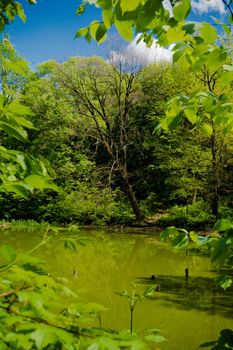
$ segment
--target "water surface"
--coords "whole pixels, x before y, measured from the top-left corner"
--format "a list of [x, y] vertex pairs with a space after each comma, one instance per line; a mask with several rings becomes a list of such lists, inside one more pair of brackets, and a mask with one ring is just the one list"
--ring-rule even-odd
[[[150, 235], [91, 232], [81, 232], [81, 234], [95, 239], [85, 246], [78, 246], [78, 255], [64, 250], [62, 236], [55, 238], [45, 246], [39, 249], [35, 254], [46, 261], [49, 273], [54, 275], [67, 277], [73, 290], [78, 294], [83, 302], [96, 302], [105, 306], [107, 310], [102, 313], [102, 326], [108, 328], [129, 328], [129, 313], [128, 302], [113, 292], [127, 289], [130, 290], [132, 280], [145, 286], [137, 286], [139, 292], [147, 286], [156, 282], [161, 285], [161, 290], [155, 296], [153, 300], [137, 304], [135, 311], [135, 319], [134, 324], [135, 328], [159, 328], [168, 341], [155, 347], [166, 350], [195, 350], [202, 343], [216, 339], [221, 329], [226, 328], [233, 328], [233, 316], [232, 312], [233, 304], [233, 293], [232, 289], [225, 292], [216, 286], [214, 282], [215, 273], [211, 271], [211, 267], [209, 259], [205, 257], [174, 253], [157, 238]], [[1, 231], [1, 243], [10, 243], [17, 251], [24, 252], [36, 245], [42, 239], [42, 234], [31, 232], [23, 232]], [[189, 269], [190, 278], [186, 283], [185, 268]], [[156, 275], [156, 280], [151, 280], [151, 275]], [[98, 319], [95, 324], [98, 326]]]

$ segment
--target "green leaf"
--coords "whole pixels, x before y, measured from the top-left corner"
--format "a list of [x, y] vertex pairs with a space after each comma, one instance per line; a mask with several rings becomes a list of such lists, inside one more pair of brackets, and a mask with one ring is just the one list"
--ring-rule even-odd
[[[100, 38], [101, 40], [101, 35], [104, 35], [106, 33], [106, 29], [105, 26], [103, 25], [104, 27], [102, 27], [101, 28], [101, 24], [97, 21], [96, 20], [94, 21], [90, 24], [90, 34], [92, 38], [98, 42], [97, 37], [97, 32], [99, 29], [99, 33], [98, 35]], [[105, 28], [105, 32], [104, 29], [104, 28]]]
[[126, 12], [134, 11], [138, 7], [141, 2], [141, 0], [121, 0], [120, 4], [123, 15]]
[[233, 71], [226, 71], [228, 72], [224, 71], [226, 72], [221, 72], [219, 75], [219, 80], [221, 84], [221, 85], [223, 88], [228, 85], [233, 81]]
[[191, 9], [191, 5], [190, 0], [181, 0], [176, 2], [174, 7], [173, 8], [173, 12], [174, 16], [177, 21], [181, 21], [187, 17]]
[[122, 297], [129, 298], [130, 297], [128, 292], [129, 291], [125, 290], [120, 292], [116, 292], [114, 293]]
[[28, 66], [27, 62], [21, 60], [14, 62], [13, 62], [8, 59], [4, 58], [2, 59], [4, 66], [5, 70], [8, 72], [12, 72], [21, 76], [25, 78], [27, 77], [28, 73]]
[[97, 0], [97, 5], [103, 9], [104, 10], [112, 10], [112, 6], [113, 6], [112, 0]]
[[99, 43], [104, 41], [106, 37], [106, 30], [107, 30], [104, 24], [102, 23], [98, 26], [95, 36], [96, 41]]
[[11, 245], [5, 244], [6, 245], [2, 245], [0, 249], [0, 253], [2, 257], [6, 260], [10, 262], [15, 260], [15, 259], [17, 255], [15, 251]]
[[36, 175], [31, 175], [25, 178], [25, 182], [34, 188], [42, 190], [45, 189], [52, 189], [56, 191], [58, 190], [58, 187], [53, 183], [52, 183], [50, 178], [46, 176]]
[[57, 340], [57, 338], [55, 334], [55, 329], [52, 328], [54, 327], [50, 327], [42, 324], [38, 324], [36, 330], [30, 334], [30, 339], [35, 341], [35, 344], [38, 349], [44, 349], [48, 347], [49, 345], [53, 345], [56, 344]]
[[158, 343], [160, 343], [166, 341], [167, 339], [160, 335], [156, 335], [150, 334], [152, 335], [148, 335], [144, 337], [145, 340], [149, 342]]
[[223, 232], [228, 230], [232, 228], [233, 228], [233, 224], [230, 220], [226, 219], [220, 219], [222, 220], [218, 220], [214, 225], [213, 230]]
[[215, 28], [211, 25], [207, 23], [203, 22], [201, 25], [200, 32], [201, 32], [201, 36], [206, 43], [214, 43], [217, 38], [218, 33], [217, 32], [216, 28]]
[[201, 236], [198, 234], [192, 231], [189, 234], [189, 236], [194, 243], [199, 246], [202, 246], [208, 243], [208, 239], [207, 237]]
[[179, 233], [178, 229], [176, 227], [172, 226], [171, 227], [167, 227], [164, 231], [161, 232], [160, 237], [162, 241], [165, 240], [166, 240], [174, 236], [174, 235], [178, 235]]
[[188, 235], [184, 232], [179, 232], [179, 234], [173, 238], [172, 238], [171, 242], [173, 247], [176, 249], [181, 249], [187, 247], [188, 243]]
[[24, 12], [23, 8], [21, 4], [17, 2], [15, 5], [16, 5], [16, 8], [17, 14], [22, 21], [25, 22], [26, 20], [26, 16]]
[[111, 27], [113, 18], [113, 14], [111, 9], [109, 10], [103, 10], [102, 15], [103, 21], [105, 25], [106, 28], [109, 29]]
[[229, 251], [231, 244], [232, 239], [226, 236], [224, 236], [220, 238], [219, 239], [212, 242], [213, 248], [211, 257], [211, 261], [214, 263], [219, 267], [223, 266], [223, 265], [229, 258]]
[[28, 135], [27, 133], [22, 127], [12, 124], [2, 121], [0, 121], [0, 129], [4, 130], [8, 135], [19, 140], [20, 141], [24, 142], [27, 141], [28, 137]]
[[186, 116], [189, 121], [193, 124], [195, 124], [197, 121], [197, 116], [194, 110], [192, 109], [191, 109], [188, 108], [184, 110]]
[[76, 33], [75, 38], [80, 38], [78, 37], [86, 36], [88, 34], [89, 30], [89, 28], [87, 27], [83, 27], [85, 28], [80, 28]]
[[228, 288], [232, 285], [233, 282], [231, 276], [225, 275], [226, 276], [221, 276], [216, 278], [216, 281], [224, 290]]
[[119, 33], [124, 39], [128, 41], [132, 41], [134, 35], [134, 31], [132, 27], [133, 22], [131, 21], [122, 21], [116, 20], [115, 23], [115, 25]]
[[36, 129], [32, 123], [27, 119], [23, 117], [14, 117], [14, 120], [20, 125], [29, 129], [33, 129], [36, 130]]
[[26, 199], [28, 196], [29, 192], [32, 192], [32, 187], [30, 185], [21, 183], [4, 183], [4, 187], [7, 192], [11, 192], [14, 193], [18, 196]]
[[212, 135], [213, 131], [212, 127], [208, 124], [207, 123], [203, 123], [200, 127], [201, 132], [206, 136], [209, 137]]
[[183, 49], [175, 51], [173, 55], [173, 63], [175, 63], [182, 57], [183, 57], [186, 51], [186, 48], [183, 48]]
[[85, 9], [85, 5], [83, 4], [81, 4], [76, 11], [76, 15], [78, 16], [84, 13]]

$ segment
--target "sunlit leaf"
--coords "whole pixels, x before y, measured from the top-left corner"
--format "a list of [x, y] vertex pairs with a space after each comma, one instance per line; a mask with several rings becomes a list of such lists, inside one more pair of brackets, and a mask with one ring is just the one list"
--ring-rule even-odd
[[14, 249], [11, 245], [5, 244], [0, 247], [0, 253], [2, 257], [6, 260], [10, 262], [15, 260], [16, 256], [16, 253]]

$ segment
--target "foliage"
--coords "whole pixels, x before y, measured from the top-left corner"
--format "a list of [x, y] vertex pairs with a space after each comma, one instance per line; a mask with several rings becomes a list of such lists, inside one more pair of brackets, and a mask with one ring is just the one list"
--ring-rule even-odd
[[[17, 1], [13, 0], [4, 0], [1, 2], [0, 13], [0, 32], [4, 31], [5, 25], [6, 25], [10, 24], [15, 18], [17, 16], [23, 21], [25, 22], [26, 18], [22, 5], [22, 4]], [[35, 4], [37, 0], [28, 0], [26, 1], [30, 4]]]
[[[28, 65], [22, 58], [18, 56], [10, 42], [5, 38], [0, 44], [1, 57], [0, 62], [0, 82], [1, 86], [0, 101], [0, 129], [11, 138], [23, 142], [28, 141], [28, 134], [26, 129], [34, 129], [33, 124], [26, 118], [32, 115], [30, 108], [23, 104], [20, 91], [22, 88], [22, 83], [28, 76]], [[0, 187], [1, 192], [12, 192], [18, 196], [25, 197], [35, 189], [39, 189], [50, 188], [57, 191], [56, 185], [51, 182], [50, 174], [54, 176], [52, 169], [47, 161], [42, 157], [32, 157], [30, 154], [8, 149], [1, 144], [0, 149], [1, 160], [0, 175], [1, 184]]]
[[159, 219], [159, 223], [162, 227], [171, 226], [171, 225], [179, 227], [183, 227], [187, 229], [199, 229], [203, 230], [204, 228], [207, 229], [211, 227], [215, 221], [215, 217], [211, 214], [210, 209], [206, 203], [202, 200], [203, 201], [198, 201], [191, 204], [187, 204], [186, 206], [182, 206], [176, 205], [169, 210], [168, 215], [164, 216]]
[[[142, 302], [150, 299], [153, 298], [157, 287], [157, 285], [150, 286], [145, 289], [142, 293], [137, 293], [136, 290], [137, 285], [134, 283], [132, 283], [132, 290], [130, 294], [127, 290], [126, 290], [119, 292], [114, 292], [119, 296], [127, 299], [129, 303], [130, 315], [130, 333], [133, 334], [133, 316], [135, 307], [138, 301]], [[147, 333], [144, 335], [145, 340], [149, 342], [158, 343], [162, 342], [166, 340], [163, 336], [159, 335], [158, 334], [159, 330], [157, 329], [149, 329], [145, 332]]]
[[219, 232], [216, 234], [211, 234], [208, 236], [202, 236], [197, 234], [193, 231], [188, 232], [187, 230], [183, 229], [179, 229], [173, 226], [166, 228], [161, 234], [161, 240], [170, 240], [171, 244], [174, 249], [186, 249], [191, 241], [199, 249], [208, 249], [213, 264], [220, 272], [223, 267], [226, 267], [228, 271], [224, 275], [220, 276], [217, 280], [221, 287], [225, 289], [229, 287], [232, 283], [232, 270], [233, 248], [233, 238], [232, 240], [233, 225], [228, 219], [223, 219], [216, 222], [213, 228], [214, 231]]
[[[94, 303], [85, 305], [77, 303], [76, 296], [67, 286], [67, 281], [60, 278], [54, 278], [47, 273], [45, 269], [44, 262], [31, 256], [30, 253], [50, 240], [51, 237], [46, 230], [43, 240], [35, 247], [31, 251], [24, 255], [18, 255], [11, 246], [5, 245], [1, 247], [0, 252], [3, 262], [0, 268], [1, 299], [0, 306], [1, 324], [0, 328], [1, 336], [1, 349], [10, 349], [14, 348], [21, 349], [86, 349], [91, 346], [96, 347], [100, 345], [106, 349], [121, 349], [126, 347], [129, 349], [147, 349], [147, 347], [136, 335], [130, 336], [121, 332], [114, 332], [108, 331], [94, 327], [87, 327], [91, 320], [95, 320], [98, 314], [103, 307]], [[67, 249], [74, 245], [69, 244], [70, 240], [65, 240], [64, 244]], [[154, 341], [148, 338], [147, 341]]]
[[116, 197], [116, 193], [113, 193], [107, 189], [100, 189], [96, 187], [89, 187], [86, 183], [81, 183], [79, 187], [75, 190], [70, 193], [62, 193], [58, 198], [55, 204], [50, 204], [47, 206], [43, 217], [48, 220], [57, 222], [68, 223], [77, 222], [83, 224], [91, 224], [98, 225], [110, 223], [116, 217], [115, 213], [117, 210], [117, 202], [113, 199]]
[[[170, 1], [172, 11], [167, 10], [162, 1], [145, 0], [123, 1], [96, 0], [83, 2], [77, 11], [77, 15], [82, 14], [88, 4], [93, 4], [101, 8], [102, 22], [94, 21], [89, 26], [78, 31], [76, 37], [85, 36], [89, 42], [92, 38], [100, 42], [106, 39], [108, 29], [114, 24], [122, 37], [129, 41], [133, 39], [135, 33], [141, 33], [139, 40], [144, 40], [148, 46], [152, 45], [154, 34], [159, 45], [166, 47], [173, 44], [173, 62], [193, 71], [198, 79], [203, 83], [203, 88], [196, 91], [182, 92], [167, 102], [166, 115], [154, 129], [155, 133], [162, 130], [168, 132], [186, 124], [191, 129], [198, 128], [209, 142], [211, 154], [210, 190], [213, 215], [218, 217], [223, 167], [222, 156], [225, 149], [225, 135], [231, 131], [233, 126], [232, 120], [233, 106], [231, 99], [232, 93], [228, 87], [233, 82], [232, 64], [228, 46], [223, 43], [230, 41], [231, 31], [228, 25], [216, 21], [226, 36], [222, 41], [215, 27], [205, 22], [198, 23], [186, 21], [191, 9], [191, 0]], [[92, 343], [95, 348], [119, 348], [127, 346], [133, 338], [122, 338], [119, 334], [111, 336], [103, 330], [84, 329], [76, 322], [80, 317], [81, 310], [72, 311], [72, 322], [70, 323], [69, 310], [55, 317], [51, 309], [57, 293], [67, 291], [65, 287], [51, 281], [40, 266], [31, 268], [31, 263], [20, 259], [20, 264], [16, 265], [17, 257], [10, 247], [1, 248], [2, 257], [10, 262], [2, 266], [2, 272], [8, 271], [7, 277], [3, 275], [2, 283], [5, 293], [1, 307], [1, 328], [2, 347], [43, 348], [86, 348]], [[81, 129], [90, 131], [87, 127], [92, 126], [90, 138], [95, 138], [96, 142], [89, 142], [90, 149], [102, 148], [105, 152], [104, 156], [112, 162], [111, 169], [116, 165], [125, 192], [139, 221], [144, 218], [131, 184], [128, 160], [128, 151], [139, 130], [134, 128], [134, 117], [133, 105], [143, 97], [134, 72], [131, 76], [128, 71], [123, 72], [122, 65], [114, 68], [115, 78], [106, 88], [103, 78], [97, 83], [100, 76], [89, 70], [81, 64], [79, 68], [82, 72], [81, 77], [73, 75], [75, 63], [72, 59], [68, 68], [66, 63], [59, 72], [63, 79], [63, 87], [60, 80], [62, 94], [73, 98], [72, 108], [65, 114], [74, 116], [74, 109], [79, 109], [79, 116], [84, 114], [91, 121]], [[25, 196], [34, 189], [56, 188], [50, 181], [49, 174], [41, 158], [35, 159], [21, 152], [9, 151], [3, 144], [1, 151], [1, 172], [2, 190]], [[33, 126], [25, 116], [31, 116], [31, 111], [22, 101], [20, 90], [12, 88], [12, 74], [21, 75], [25, 67], [20, 60], [6, 59], [2, 54], [1, 65], [1, 80], [2, 93], [0, 99], [1, 116], [0, 127], [7, 135], [19, 141], [28, 141], [26, 128], [34, 132]], [[224, 233], [206, 237], [197, 235], [184, 229], [169, 227], [162, 234], [162, 239], [170, 239], [175, 249], [187, 248], [190, 240], [200, 249], [208, 249], [211, 255], [212, 261], [218, 268], [227, 267], [232, 269], [232, 223], [224, 219], [215, 225], [215, 230]], [[21, 5], [12, 0], [3, 0], [0, 9], [0, 30], [17, 16], [25, 18]], [[204, 188], [202, 180], [185, 176], [183, 188], [176, 187], [174, 192], [186, 200], [190, 200], [189, 188]], [[223, 331], [218, 341], [208, 345], [214, 345], [215, 349], [232, 346], [231, 342], [232, 334], [227, 331]], [[219, 283], [225, 289], [232, 283], [231, 270], [229, 274], [219, 278]], [[110, 79], [109, 67], [100, 62], [97, 65], [97, 72], [105, 71], [105, 78]], [[124, 100], [118, 88], [115, 100], [112, 95], [119, 86], [123, 88]], [[160, 116], [165, 101], [157, 104]], [[71, 195], [66, 204], [72, 210], [71, 200], [75, 198]], [[232, 15], [231, 3], [224, 2]], [[75, 250], [72, 242], [65, 245]], [[113, 102], [113, 109], [109, 111], [110, 101]], [[118, 84], [112, 90], [113, 82]], [[66, 166], [67, 175], [71, 173]], [[140, 91], [139, 95], [135, 94], [135, 90]], [[175, 165], [180, 169], [178, 160]], [[82, 84], [84, 80], [86, 84], [84, 89]], [[80, 209], [75, 206], [75, 213]], [[74, 80], [69, 79], [74, 76]]]

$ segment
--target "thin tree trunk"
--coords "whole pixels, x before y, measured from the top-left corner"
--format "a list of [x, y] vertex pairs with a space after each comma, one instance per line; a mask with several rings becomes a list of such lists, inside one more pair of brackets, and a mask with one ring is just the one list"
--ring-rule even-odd
[[211, 137], [211, 142], [212, 162], [212, 199], [211, 201], [212, 213], [217, 219], [219, 215], [219, 171], [218, 156], [218, 152], [217, 137], [215, 129], [213, 127], [213, 133]]
[[123, 190], [127, 197], [130, 203], [132, 208], [135, 215], [135, 218], [138, 223], [143, 222], [145, 216], [144, 215], [140, 208], [139, 204], [131, 185], [129, 182], [127, 169], [125, 167], [121, 167], [119, 170], [120, 177]]

